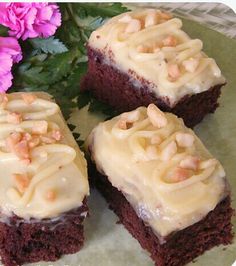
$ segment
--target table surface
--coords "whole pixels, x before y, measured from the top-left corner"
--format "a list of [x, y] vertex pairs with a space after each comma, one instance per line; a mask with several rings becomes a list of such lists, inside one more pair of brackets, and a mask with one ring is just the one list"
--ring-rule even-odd
[[208, 27], [222, 33], [231, 38], [236, 38], [236, 15], [233, 10], [229, 7], [221, 3], [188, 3], [190, 2], [184, 3], [150, 3], [146, 2], [148, 3], [144, 3], [134, 4], [137, 5], [153, 7], [163, 9], [167, 11], [172, 12], [181, 17], [187, 18], [191, 20], [196, 21], [207, 26]]

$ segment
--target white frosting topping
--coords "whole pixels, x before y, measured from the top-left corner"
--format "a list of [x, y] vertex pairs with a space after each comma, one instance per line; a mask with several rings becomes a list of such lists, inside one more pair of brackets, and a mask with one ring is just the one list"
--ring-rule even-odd
[[218, 203], [225, 195], [226, 187], [225, 172], [218, 160], [214, 159], [191, 129], [186, 128], [181, 119], [170, 113], [163, 113], [152, 104], [147, 108], [141, 107], [129, 113], [125, 113], [110, 120], [99, 124], [92, 132], [87, 140], [87, 144], [91, 152], [92, 158], [96, 164], [98, 170], [106, 175], [113, 186], [122, 192], [141, 218], [150, 225], [156, 234], [161, 237], [165, 237], [172, 232], [183, 229], [199, 221], [215, 208]]
[[[39, 219], [56, 217], [62, 213], [81, 206], [84, 198], [89, 192], [87, 173], [87, 166], [83, 154], [79, 149], [63, 117], [57, 104], [53, 103], [48, 94], [42, 93], [29, 94], [17, 93], [12, 93], [1, 97], [0, 116], [0, 201], [1, 211], [8, 215], [15, 214], [25, 219], [34, 218]], [[15, 144], [14, 140], [18, 138], [23, 138]]]
[[181, 29], [182, 25], [182, 21], [158, 10], [151, 9], [129, 12], [115, 17], [110, 20], [91, 34], [89, 41], [89, 46], [102, 52], [107, 57], [105, 63], [112, 64], [121, 71], [128, 73], [137, 87], [141, 86], [139, 78], [146, 80], [151, 90], [159, 97], [168, 98], [170, 106], [174, 106], [176, 102], [184, 96], [199, 93], [207, 90], [211, 87], [216, 85], [225, 83], [225, 79], [222, 74], [214, 59], [208, 57], [202, 51], [202, 41], [198, 39], [192, 39]]

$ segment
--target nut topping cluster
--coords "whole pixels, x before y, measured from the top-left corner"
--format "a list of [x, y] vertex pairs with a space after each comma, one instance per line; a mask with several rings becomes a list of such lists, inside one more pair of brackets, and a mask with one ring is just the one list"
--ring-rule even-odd
[[[177, 131], [174, 136], [175, 138], [173, 139], [160, 150], [159, 146], [163, 141], [162, 137], [158, 133], [154, 134], [147, 139], [145, 148], [146, 159], [140, 159], [146, 161], [159, 160], [164, 163], [170, 161], [175, 155], [184, 151], [189, 154], [179, 161], [178, 165], [173, 168], [170, 172], [170, 176], [169, 180], [171, 183], [180, 182], [185, 180], [196, 174], [200, 171], [216, 165], [217, 160], [213, 159], [210, 159], [203, 161], [196, 155], [191, 155], [192, 152], [188, 152], [188, 150], [194, 148], [195, 137], [190, 133], [179, 131]], [[165, 128], [168, 124], [168, 120], [165, 114], [154, 104], [150, 104], [147, 108], [147, 117], [154, 128], [159, 129]], [[117, 127], [122, 130], [127, 130], [133, 127], [134, 123], [140, 120], [140, 112], [138, 109], [130, 112], [123, 113], [117, 123]]]
[[[135, 18], [128, 14], [126, 14], [119, 19], [119, 22], [126, 24], [125, 33], [128, 34], [134, 33], [146, 28], [157, 25], [171, 19], [172, 15], [168, 13], [163, 12], [154, 9], [150, 9], [144, 18], [143, 17]], [[173, 62], [167, 62], [167, 69], [169, 80], [173, 82], [177, 80], [181, 75], [181, 73], [185, 72], [194, 73], [198, 67], [199, 63], [199, 59], [192, 57], [181, 62], [179, 63]], [[179, 43], [178, 37], [172, 34], [164, 36], [162, 40], [158, 42], [154, 42], [147, 44], [141, 44], [136, 47], [138, 53], [156, 53], [160, 52], [163, 48], [167, 47], [172, 48], [176, 47]]]
[[[49, 132], [42, 130], [41, 132], [37, 127], [37, 130], [32, 130], [33, 133], [25, 132], [19, 132], [15, 131], [10, 134], [6, 139], [5, 144], [6, 149], [10, 152], [14, 153], [19, 159], [28, 164], [32, 163], [31, 162], [30, 154], [33, 148], [34, 148], [40, 145], [51, 144], [56, 143], [56, 142], [61, 140], [62, 139], [62, 135], [60, 131], [61, 130], [52, 130]], [[38, 121], [39, 123], [42, 121]]]
[[143, 17], [139, 18], [133, 18], [128, 14], [126, 14], [119, 19], [119, 22], [127, 24], [125, 29], [125, 33], [132, 33], [137, 32], [145, 28], [159, 24], [164, 22], [172, 18], [172, 15], [168, 13], [162, 12], [159, 11], [154, 9], [150, 9], [144, 18]]
[[[37, 147], [42, 145], [51, 144], [61, 141], [63, 137], [61, 132], [59, 129], [51, 128], [48, 122], [44, 120], [40, 121], [33, 121], [31, 129], [25, 129], [20, 127], [21, 123], [24, 122], [24, 113], [10, 111], [6, 109], [9, 102], [9, 98], [7, 94], [1, 92], [0, 97], [0, 106], [6, 114], [6, 122], [10, 124], [20, 125], [16, 129], [9, 134], [6, 138], [4, 147], [6, 152], [9, 152], [14, 154], [18, 157], [20, 161], [26, 165], [31, 164], [32, 160], [32, 150]], [[32, 178], [28, 173], [14, 173], [12, 176], [15, 183], [16, 188], [19, 193], [23, 194], [29, 186]], [[20, 96], [26, 105], [30, 105], [34, 103], [37, 98], [34, 94], [28, 93], [22, 93]], [[51, 189], [45, 194], [45, 199], [49, 201], [53, 201], [56, 197], [56, 192]]]

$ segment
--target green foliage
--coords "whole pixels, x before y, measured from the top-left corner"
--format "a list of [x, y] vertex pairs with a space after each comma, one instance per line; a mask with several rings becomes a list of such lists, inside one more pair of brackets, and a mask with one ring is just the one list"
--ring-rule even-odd
[[69, 129], [72, 131], [74, 131], [76, 127], [77, 126], [75, 126], [72, 124], [68, 124]]
[[115, 116], [119, 113], [112, 108], [106, 104], [92, 97], [91, 98], [89, 105], [89, 111], [92, 112], [99, 112], [97, 111], [104, 113], [102, 114], [106, 115], [107, 119]]
[[30, 42], [35, 50], [36, 52], [41, 53], [41, 52], [45, 53], [56, 54], [66, 52], [68, 51], [67, 47], [61, 42], [59, 41], [61, 40], [55, 39], [53, 36], [46, 39], [40, 38], [31, 39]]
[[0, 26], [0, 36], [3, 37], [8, 36], [8, 29], [5, 27], [1, 25]]
[[[87, 3], [60, 3], [60, 10], [62, 14], [62, 24], [54, 36], [46, 39], [37, 38], [22, 42], [22, 46], [24, 57], [22, 63], [16, 66], [14, 70], [14, 82], [12, 91], [46, 91], [52, 95], [60, 106], [66, 119], [70, 117], [72, 109], [76, 107], [82, 108], [89, 103], [89, 111], [100, 111], [109, 116], [113, 115], [111, 109], [96, 100], [88, 93], [81, 93], [79, 88], [81, 79], [86, 72], [87, 66], [86, 43], [92, 31], [100, 26], [109, 18], [128, 10], [120, 3], [109, 4]], [[3, 36], [7, 31], [5, 27], [0, 27], [0, 35]], [[78, 136], [76, 136], [77, 140], [81, 143]]]
[[91, 3], [77, 3], [78, 11], [80, 12], [77, 12], [82, 18], [87, 16], [91, 16], [96, 17], [96, 16], [104, 18], [108, 17], [112, 17], [120, 14], [127, 11], [127, 8], [125, 7], [120, 3], [109, 3], [105, 4]]

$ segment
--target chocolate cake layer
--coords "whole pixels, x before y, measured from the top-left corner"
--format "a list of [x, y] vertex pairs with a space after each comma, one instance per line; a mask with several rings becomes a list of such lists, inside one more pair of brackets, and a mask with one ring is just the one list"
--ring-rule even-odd
[[221, 244], [226, 245], [232, 242], [233, 237], [232, 230], [231, 218], [233, 214], [233, 210], [231, 207], [231, 201], [230, 196], [228, 196], [216, 206], [216, 208], [212, 211], [202, 220], [197, 223], [192, 225], [185, 229], [172, 234], [167, 237], [165, 243], [161, 243], [150, 227], [144, 224], [144, 222], [137, 216], [135, 211], [120, 191], [111, 185], [106, 176], [103, 175], [96, 171], [94, 166], [91, 166], [90, 171], [90, 176], [92, 182], [106, 199], [110, 207], [117, 215], [120, 221], [132, 235], [135, 238], [139, 241], [140, 245], [150, 253], [151, 257], [154, 261], [156, 266], [181, 266], [186, 264], [213, 247]]
[[[136, 77], [138, 82], [131, 79], [128, 73], [122, 72], [113, 66], [107, 63], [107, 60], [102, 53], [87, 46], [89, 60], [88, 65], [88, 71], [85, 77], [82, 79], [81, 86], [81, 91], [90, 90], [95, 97], [113, 107], [120, 112], [130, 111], [140, 106], [147, 106], [151, 103], [155, 103], [160, 109], [167, 112], [171, 112], [182, 118], [188, 127], [192, 127], [199, 123], [207, 113], [213, 113], [218, 106], [218, 102], [217, 101], [220, 95], [223, 84], [216, 85], [208, 90], [198, 94], [192, 95], [187, 95], [184, 97], [172, 108], [168, 105], [168, 99], [158, 98], [156, 96], [149, 88], [149, 83], [140, 77]], [[135, 86], [137, 83], [140, 85]], [[112, 62], [112, 57], [110, 59]]]
[[0, 255], [4, 266], [14, 266], [21, 265], [25, 263], [44, 261], [54, 261], [60, 258], [62, 255], [74, 253], [79, 251], [83, 245], [84, 240], [83, 227], [83, 221], [89, 211], [85, 199], [83, 205], [78, 208], [65, 213], [58, 218], [38, 220], [32, 219], [27, 221], [17, 216], [6, 217], [1, 213], [0, 222]]

